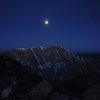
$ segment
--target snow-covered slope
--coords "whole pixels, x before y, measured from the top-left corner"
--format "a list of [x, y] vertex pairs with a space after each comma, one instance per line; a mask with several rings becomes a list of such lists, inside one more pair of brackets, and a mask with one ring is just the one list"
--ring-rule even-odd
[[20, 62], [22, 63], [20, 64], [26, 65], [30, 65], [32, 67], [36, 67], [40, 69], [43, 69], [52, 67], [56, 66], [54, 67], [59, 68], [63, 66], [67, 66], [68, 63], [73, 64], [75, 65], [75, 61], [83, 61], [84, 63], [85, 59], [83, 59], [77, 56], [70, 52], [69, 51], [69, 50], [59, 46], [55, 45], [51, 45], [49, 46], [42, 46], [34, 48], [19, 48], [10, 50], [6, 52], [7, 55], [11, 57]]
[[[50, 45], [48, 46], [44, 46], [28, 48], [20, 48], [12, 49], [4, 53], [8, 56], [9, 56], [14, 59], [18, 61], [23, 65], [25, 65], [29, 66], [34, 69], [38, 70], [40, 75], [42, 74], [43, 75], [46, 77], [47, 76], [51, 76], [49, 75], [50, 73], [52, 77], [55, 76], [57, 76], [58, 80], [62, 80], [64, 79], [66, 75], [71, 77], [75, 77], [74, 76], [82, 74], [87, 73], [90, 71], [90, 66], [93, 66], [91, 67], [94, 71], [98, 71], [99, 73], [98, 68], [94, 67], [93, 68], [94, 64], [91, 60], [87, 58], [83, 58], [72, 53], [67, 49], [64, 48], [60, 46], [54, 45]], [[46, 72], [42, 72], [41, 74], [40, 70], [46, 70]], [[46, 75], [43, 74], [45, 73]], [[58, 77], [59, 75], [59, 79]], [[46, 73], [47, 72], [49, 73]]]

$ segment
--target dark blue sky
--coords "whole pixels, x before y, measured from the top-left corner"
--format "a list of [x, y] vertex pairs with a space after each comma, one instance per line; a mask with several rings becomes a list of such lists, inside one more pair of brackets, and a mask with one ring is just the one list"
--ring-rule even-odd
[[[0, 0], [0, 51], [4, 51], [9, 49], [11, 48], [30, 47], [52, 44], [57, 44], [65, 47], [74, 52], [100, 52], [100, 1], [98, 0]], [[44, 25], [43, 20], [48, 19], [50, 23], [49, 24], [48, 26]]]

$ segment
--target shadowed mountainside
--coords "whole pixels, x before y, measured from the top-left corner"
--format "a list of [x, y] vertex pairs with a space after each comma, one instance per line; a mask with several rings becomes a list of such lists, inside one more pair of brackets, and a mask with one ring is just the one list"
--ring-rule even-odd
[[[94, 91], [91, 89], [95, 88], [95, 92], [96, 97], [90, 100], [100, 100], [97, 90], [100, 94], [99, 83], [100, 85], [100, 59], [95, 58], [86, 56], [84, 57], [80, 55], [81, 56], [78, 56], [70, 52], [69, 50], [57, 45], [50, 45], [48, 46], [44, 46], [33, 48], [20, 48], [14, 49], [4, 52], [0, 54], [0, 86], [1, 86], [0, 90], [0, 94], [1, 94], [0, 98], [4, 100], [17, 100], [18, 98], [21, 100], [49, 100], [63, 100], [75, 100], [76, 97], [79, 100], [89, 100], [93, 94]], [[60, 98], [56, 99], [56, 97], [58, 94]], [[89, 92], [88, 93], [88, 94], [85, 93]]]

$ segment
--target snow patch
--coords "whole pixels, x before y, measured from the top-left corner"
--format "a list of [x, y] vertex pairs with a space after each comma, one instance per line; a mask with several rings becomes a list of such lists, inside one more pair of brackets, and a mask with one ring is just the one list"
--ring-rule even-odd
[[52, 63], [49, 61], [48, 61], [42, 65], [39, 65], [38, 68], [40, 69], [44, 69], [51, 68], [52, 67]]
[[32, 48], [30, 48], [32, 52], [32, 53], [36, 59], [39, 65], [41, 65], [38, 59], [38, 58]]
[[40, 48], [43, 52], [44, 48], [43, 45], [42, 47], [41, 45]]
[[58, 51], [56, 50], [57, 53], [60, 58], [61, 58], [61, 57]]
[[63, 62], [60, 62], [55, 64], [55, 68], [62, 68], [60, 67], [67, 65]]
[[25, 51], [27, 49], [25, 48], [19, 48], [16, 50], [20, 50]]
[[44, 56], [42, 55], [41, 55], [45, 63], [46, 63], [46, 60]]
[[66, 52], [63, 52], [64, 56], [66, 57], [68, 56], [64, 53]]
[[80, 57], [78, 56], [76, 56], [77, 60], [80, 61]]
[[19, 62], [23, 65], [31, 66], [30, 62], [23, 61], [17, 54], [10, 50], [11, 53], [15, 56], [15, 60]]

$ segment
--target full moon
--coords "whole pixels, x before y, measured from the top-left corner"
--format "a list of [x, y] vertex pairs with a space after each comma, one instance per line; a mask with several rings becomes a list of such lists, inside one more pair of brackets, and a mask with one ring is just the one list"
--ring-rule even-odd
[[49, 24], [49, 21], [47, 20], [46, 19], [44, 23], [47, 25]]

